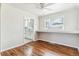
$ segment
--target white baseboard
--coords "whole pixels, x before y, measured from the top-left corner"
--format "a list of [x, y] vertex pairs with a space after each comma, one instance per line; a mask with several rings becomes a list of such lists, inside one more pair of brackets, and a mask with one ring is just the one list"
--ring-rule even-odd
[[[21, 46], [32, 41], [32, 40], [27, 40], [29, 41], [27, 41], [23, 43], [12, 47], [5, 49], [1, 50], [1, 52], [14, 48]], [[43, 40], [41, 39], [36, 39], [39, 40]], [[78, 48], [79, 51], [79, 47], [75, 47]], [[33, 41], [37, 41], [35, 40], [33, 40]], [[73, 47], [72, 45], [71, 47]], [[45, 41], [45, 40], [44, 39], [44, 41]], [[47, 41], [47, 40], [46, 39], [46, 41]], [[51, 43], [52, 43], [52, 42], [51, 41]]]
[[[74, 46], [70, 45], [69, 45], [61, 43], [56, 43], [59, 44], [64, 45], [76, 48], [79, 50], [79, 46], [76, 46], [72, 45]], [[53, 42], [48, 40], [38, 39], [39, 40], [48, 41], [46, 42], [55, 43], [57, 42]]]
[[33, 40], [29, 40], [29, 41], [21, 43], [21, 44], [15, 46], [5, 49], [1, 50], [1, 52], [14, 48], [21, 46], [32, 41]]

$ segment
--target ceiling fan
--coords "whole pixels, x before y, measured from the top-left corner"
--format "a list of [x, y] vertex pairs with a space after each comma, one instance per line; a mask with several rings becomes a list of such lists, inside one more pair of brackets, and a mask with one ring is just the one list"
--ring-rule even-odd
[[54, 4], [56, 3], [39, 3], [38, 8], [42, 10], [42, 9], [51, 10], [53, 9], [50, 8], [46, 8]]

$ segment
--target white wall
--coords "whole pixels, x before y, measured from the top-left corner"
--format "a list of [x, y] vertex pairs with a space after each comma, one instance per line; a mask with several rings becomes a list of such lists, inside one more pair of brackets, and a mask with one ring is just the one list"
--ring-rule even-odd
[[78, 20], [77, 21], [77, 26], [79, 31], [79, 8], [78, 6], [77, 14], [77, 18]]
[[43, 24], [44, 24], [44, 19], [52, 18], [52, 19], [57, 17], [60, 16], [64, 16], [64, 30], [68, 31], [72, 31], [77, 30], [77, 26], [76, 25], [77, 21], [76, 17], [77, 19], [77, 13], [76, 15], [77, 11], [76, 13], [77, 9], [75, 8], [72, 8], [59, 12], [47, 15], [41, 17], [39, 21], [40, 21], [40, 28], [38, 29], [42, 29], [41, 30], [45, 28]]
[[38, 36], [39, 39], [53, 43], [55, 43], [69, 46], [79, 48], [79, 35], [74, 34], [70, 34], [58, 33], [39, 33]]
[[[74, 34], [60, 33], [55, 33], [51, 32], [53, 33], [50, 33], [46, 32], [48, 33], [40, 32], [42, 33], [38, 33], [38, 38], [42, 40], [48, 41], [54, 43], [54, 42], [60, 44], [66, 45], [79, 48], [79, 35], [77, 34], [78, 35]], [[47, 19], [47, 17], [51, 17], [54, 18], [52, 17], [62, 16], [63, 14], [64, 18], [64, 30], [71, 31], [78, 30], [78, 25], [76, 24], [79, 24], [79, 23], [76, 22], [78, 22], [77, 19], [77, 12], [78, 14], [77, 10], [79, 10], [75, 8], [71, 8], [73, 9], [65, 10], [61, 12], [56, 13], [44, 16], [43, 15], [40, 19], [40, 29], [43, 30], [44, 28], [43, 24], [45, 23], [43, 23], [45, 18]]]
[[[1, 41], [1, 3], [0, 5], [0, 43]], [[0, 52], [1, 50], [1, 43], [0, 45]]]
[[24, 43], [24, 16], [31, 17], [35, 18], [36, 20], [36, 15], [34, 15], [30, 13], [27, 11], [25, 12], [19, 9], [13, 7], [7, 4], [2, 4], [1, 8], [2, 6], [1, 11], [2, 9], [1, 16], [1, 50], [5, 50], [16, 46]]

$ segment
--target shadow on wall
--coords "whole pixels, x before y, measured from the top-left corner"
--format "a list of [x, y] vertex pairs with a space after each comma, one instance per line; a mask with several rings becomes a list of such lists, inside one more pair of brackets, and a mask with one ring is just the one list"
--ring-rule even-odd
[[42, 40], [49, 41], [49, 42], [61, 44], [73, 47], [79, 48], [79, 36], [75, 34], [70, 34], [58, 33], [38, 33], [38, 38]]

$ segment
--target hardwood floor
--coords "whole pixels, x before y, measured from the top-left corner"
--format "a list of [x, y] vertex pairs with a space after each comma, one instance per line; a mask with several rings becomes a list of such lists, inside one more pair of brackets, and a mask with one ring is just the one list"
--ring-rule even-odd
[[2, 57], [3, 56], [79, 56], [79, 53], [77, 48], [74, 48], [62, 45], [53, 43], [54, 44], [51, 43], [39, 40], [37, 41], [31, 42], [22, 46], [11, 49], [3, 52], [1, 52]]

